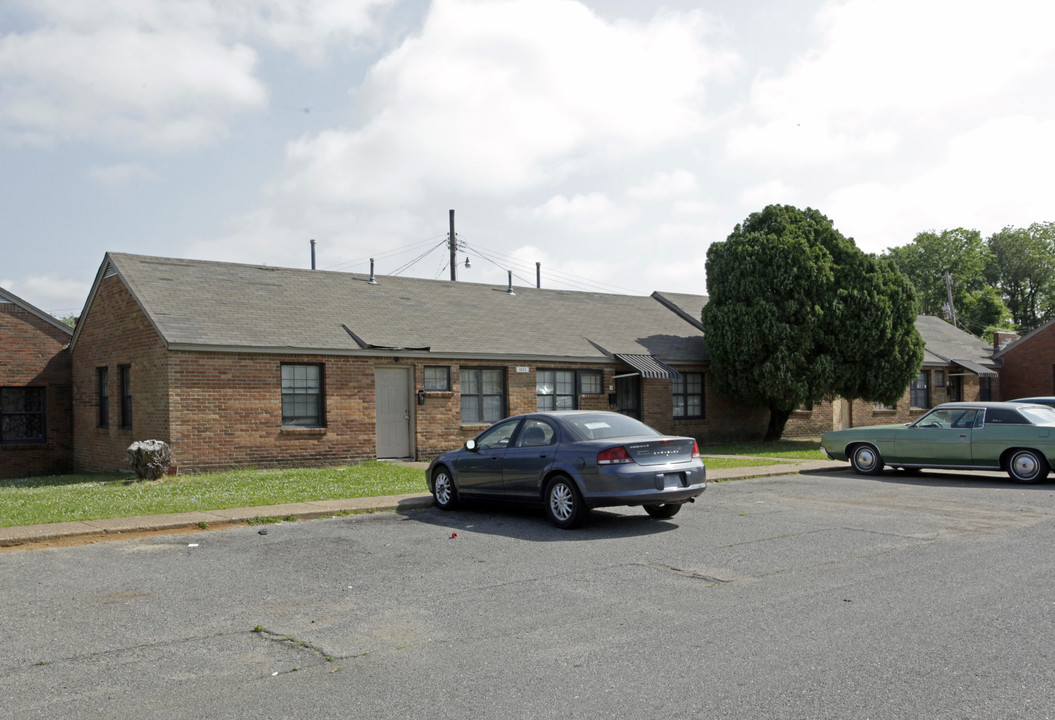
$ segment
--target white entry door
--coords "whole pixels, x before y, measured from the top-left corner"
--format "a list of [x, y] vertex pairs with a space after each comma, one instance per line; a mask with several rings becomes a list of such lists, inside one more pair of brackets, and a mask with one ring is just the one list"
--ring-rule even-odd
[[409, 368], [392, 367], [394, 368], [375, 368], [376, 423], [377, 458], [411, 458], [410, 382]]

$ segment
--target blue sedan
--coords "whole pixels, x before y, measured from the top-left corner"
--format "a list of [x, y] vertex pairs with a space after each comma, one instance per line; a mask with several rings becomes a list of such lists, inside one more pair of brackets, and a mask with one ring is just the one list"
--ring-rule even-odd
[[437, 506], [445, 511], [456, 507], [461, 500], [480, 499], [541, 504], [554, 526], [569, 529], [583, 523], [592, 508], [624, 505], [641, 506], [654, 518], [670, 518], [706, 489], [705, 470], [696, 441], [688, 437], [667, 436], [628, 416], [610, 412], [566, 411], [522, 415], [504, 419], [465, 443], [464, 447], [434, 459], [427, 471], [426, 479]]

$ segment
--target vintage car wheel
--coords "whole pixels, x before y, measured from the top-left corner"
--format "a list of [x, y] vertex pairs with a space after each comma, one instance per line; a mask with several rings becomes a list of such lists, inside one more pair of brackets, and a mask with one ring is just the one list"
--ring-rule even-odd
[[450, 510], [457, 506], [458, 502], [457, 491], [450, 473], [445, 467], [439, 467], [433, 475], [433, 495], [436, 506], [442, 510]]
[[569, 477], [561, 475], [554, 478], [547, 485], [544, 498], [545, 511], [552, 523], [559, 528], [566, 529], [574, 528], [582, 523], [588, 512], [580, 493], [574, 482]]
[[881, 455], [877, 449], [873, 446], [865, 444], [859, 444], [852, 449], [850, 455], [851, 464], [853, 468], [858, 474], [867, 475], [875, 475], [881, 473], [884, 463]]
[[644, 505], [644, 509], [652, 518], [661, 519], [667, 519], [672, 517], [678, 513], [682, 506], [680, 503], [654, 504]]
[[1038, 483], [1044, 480], [1047, 476], [1050, 468], [1044, 456], [1033, 450], [1023, 449], [1014, 451], [1008, 460], [1007, 471], [1011, 479], [1020, 483]]

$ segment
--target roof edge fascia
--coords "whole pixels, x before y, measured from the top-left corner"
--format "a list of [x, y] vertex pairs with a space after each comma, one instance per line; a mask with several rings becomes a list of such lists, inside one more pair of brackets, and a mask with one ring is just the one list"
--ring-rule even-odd
[[[437, 352], [391, 349], [318, 348], [261, 346], [231, 346], [185, 343], [169, 343], [168, 350], [175, 352], [201, 352], [230, 354], [289, 355], [320, 355], [345, 357], [400, 358], [442, 361], [486, 361], [514, 365], [518, 363], [590, 363], [615, 366], [623, 364], [614, 357], [597, 355], [579, 356], [532, 355], [515, 355], [504, 353], [473, 353]], [[664, 363], [682, 365], [706, 365], [709, 361], [699, 358], [660, 358]]]
[[20, 307], [24, 310], [59, 329], [63, 330], [72, 336], [74, 330], [57, 318], [40, 309], [11, 292], [0, 287], [0, 301], [6, 301]]
[[702, 332], [705, 332], [705, 328], [701, 320], [694, 318], [672, 300], [663, 295], [660, 291], [654, 291], [651, 295], [652, 298], [681, 318]]
[[170, 351], [189, 352], [208, 352], [230, 354], [240, 353], [270, 355], [321, 355], [367, 357], [393, 357], [440, 360], [482, 360], [514, 363], [518, 361], [531, 362], [593, 362], [605, 364], [615, 364], [613, 360], [607, 357], [595, 355], [583, 356], [516, 355], [504, 353], [476, 353], [434, 352], [414, 350], [371, 348], [367, 349], [260, 346], [235, 346], [188, 343], [172, 343], [167, 346]]

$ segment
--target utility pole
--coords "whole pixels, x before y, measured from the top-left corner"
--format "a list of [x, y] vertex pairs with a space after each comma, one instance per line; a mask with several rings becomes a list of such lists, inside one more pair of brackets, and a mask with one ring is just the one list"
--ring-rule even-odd
[[449, 212], [449, 219], [450, 227], [449, 231], [450, 275], [450, 280], [453, 282], [457, 280], [456, 275], [456, 255], [457, 245], [456, 241], [454, 217], [455, 212], [453, 208]]
[[947, 270], [945, 273], [945, 280], [947, 292], [948, 304], [948, 310], [953, 326], [956, 326], [956, 318], [955, 309], [953, 304], [952, 287], [951, 275]]

